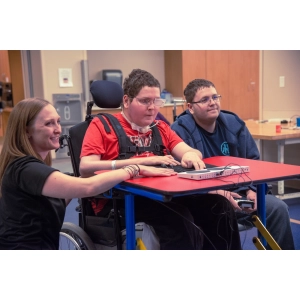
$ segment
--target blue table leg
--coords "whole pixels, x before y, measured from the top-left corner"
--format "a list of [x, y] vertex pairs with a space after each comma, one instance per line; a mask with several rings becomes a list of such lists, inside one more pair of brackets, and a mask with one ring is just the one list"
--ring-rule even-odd
[[126, 246], [127, 250], [132, 250], [136, 249], [135, 240], [135, 224], [134, 205], [134, 195], [130, 194], [126, 194], [125, 197], [125, 209], [126, 229]]
[[[257, 186], [257, 210], [258, 216], [264, 226], [266, 226], [266, 212], [265, 197], [266, 187], [265, 189], [265, 184], [260, 184], [258, 185]], [[262, 244], [266, 247], [267, 244], [266, 241], [260, 233], [258, 231], [258, 236]]]

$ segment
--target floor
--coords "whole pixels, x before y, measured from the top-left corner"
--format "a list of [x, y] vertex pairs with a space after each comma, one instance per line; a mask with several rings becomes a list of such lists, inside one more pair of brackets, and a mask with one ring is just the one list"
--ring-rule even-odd
[[[289, 205], [291, 224], [295, 242], [295, 246], [297, 250], [300, 250], [300, 201], [299, 197], [294, 199], [289, 199], [283, 200]], [[257, 228], [252, 228], [252, 229], [240, 232], [242, 246], [244, 250], [256, 250], [256, 248], [252, 241], [253, 237], [257, 236]], [[77, 199], [74, 199], [67, 208], [65, 219], [66, 222], [70, 222], [78, 224], [78, 215], [75, 209], [78, 204]], [[53, 160], [53, 166], [64, 172], [68, 172], [72, 173], [72, 167], [71, 162], [69, 157], [65, 157], [67, 158], [62, 158]], [[295, 192], [294, 189], [285, 188], [287, 192]], [[273, 190], [276, 195], [277, 186], [273, 184]]]

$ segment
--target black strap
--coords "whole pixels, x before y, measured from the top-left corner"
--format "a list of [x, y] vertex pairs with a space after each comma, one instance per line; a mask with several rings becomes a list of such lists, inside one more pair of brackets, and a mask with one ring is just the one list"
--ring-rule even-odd
[[111, 131], [107, 123], [103, 117], [101, 113], [100, 113], [96, 115], [101, 121], [103, 124], [106, 131], [106, 133], [110, 133]]
[[126, 154], [128, 153], [131, 154], [130, 157], [134, 155], [134, 154], [138, 152], [138, 147], [132, 144], [121, 125], [117, 119], [117, 118], [112, 115], [108, 113], [101, 113], [97, 115], [103, 124], [105, 129], [107, 133], [111, 133], [108, 125], [104, 118], [101, 116], [103, 115], [108, 119], [114, 130], [118, 138], [119, 144], [119, 155], [118, 159], [124, 159], [128, 158]]
[[[150, 129], [152, 129], [152, 144], [154, 149], [151, 151], [155, 154], [160, 156], [164, 156], [164, 149], [166, 149], [166, 148], [163, 144], [160, 132], [159, 131], [157, 126], [154, 126]], [[155, 124], [151, 124], [151, 126], [153, 125]]]
[[150, 147], [139, 147], [132, 144], [132, 143], [126, 134], [123, 128], [116, 117], [111, 114], [107, 113], [99, 113], [97, 116], [102, 122], [107, 133], [111, 132], [109, 127], [106, 121], [103, 117], [104, 116], [108, 119], [114, 130], [118, 138], [119, 144], [119, 154], [118, 159], [127, 159], [133, 156], [137, 153], [141, 153], [145, 151], [153, 152], [155, 155], [159, 155], [163, 156], [164, 154], [163, 150], [165, 149], [165, 146], [163, 145], [161, 135], [157, 127], [158, 126], [152, 126], [156, 124], [154, 123], [151, 124], [152, 128], [152, 141]]

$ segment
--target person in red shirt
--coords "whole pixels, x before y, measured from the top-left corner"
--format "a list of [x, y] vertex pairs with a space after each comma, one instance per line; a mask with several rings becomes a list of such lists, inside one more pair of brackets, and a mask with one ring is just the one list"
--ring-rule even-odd
[[[122, 111], [114, 115], [120, 123], [131, 142], [140, 149], [146, 148], [143, 152], [138, 152], [128, 159], [118, 159], [119, 151], [118, 138], [110, 124], [111, 133], [107, 134], [102, 123], [98, 118], [94, 118], [88, 127], [82, 146], [80, 166], [81, 177], [88, 177], [93, 176], [95, 171], [111, 169], [117, 169], [134, 164], [150, 166], [161, 165], [181, 165], [187, 168], [201, 169], [205, 168], [201, 152], [188, 146], [163, 120], [155, 120], [160, 107], [164, 105], [164, 100], [160, 98], [160, 84], [149, 72], [135, 68], [124, 81], [123, 85], [124, 93], [123, 100], [121, 104]], [[234, 209], [224, 196], [213, 194], [199, 194], [186, 197], [177, 197], [166, 203], [155, 201], [148, 198], [139, 196], [135, 198], [135, 218], [137, 222], [144, 222], [152, 226], [159, 239], [161, 249], [241, 249], [240, 238]], [[164, 146], [164, 155], [156, 155], [147, 149], [153, 141], [153, 134], [152, 129], [155, 125], [158, 129]], [[96, 215], [103, 216], [109, 215], [112, 205], [108, 199], [95, 200], [93, 207]]]

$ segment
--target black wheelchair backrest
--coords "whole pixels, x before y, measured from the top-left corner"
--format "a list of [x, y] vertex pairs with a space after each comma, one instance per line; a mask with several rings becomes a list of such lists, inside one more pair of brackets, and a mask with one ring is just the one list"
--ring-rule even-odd
[[103, 108], [117, 108], [121, 105], [123, 97], [123, 89], [118, 83], [110, 81], [100, 80], [96, 80], [94, 81], [93, 81], [90, 87], [90, 91], [93, 98], [94, 102], [98, 107]]
[[92, 118], [74, 126], [69, 129], [69, 134], [67, 137], [67, 141], [69, 149], [69, 153], [71, 158], [72, 166], [75, 177], [79, 177], [80, 175], [79, 169], [81, 148], [85, 134], [86, 131]]
[[100, 108], [119, 108], [123, 98], [123, 89], [118, 83], [109, 81], [101, 80], [97, 80], [92, 82], [90, 89], [93, 98], [92, 102], [87, 103], [87, 109], [85, 121], [82, 122], [74, 126], [69, 129], [69, 134], [67, 138], [69, 149], [74, 174], [76, 177], [80, 177], [79, 169], [80, 157], [81, 149], [85, 133], [90, 123], [94, 116], [91, 112], [91, 109], [94, 103]]

